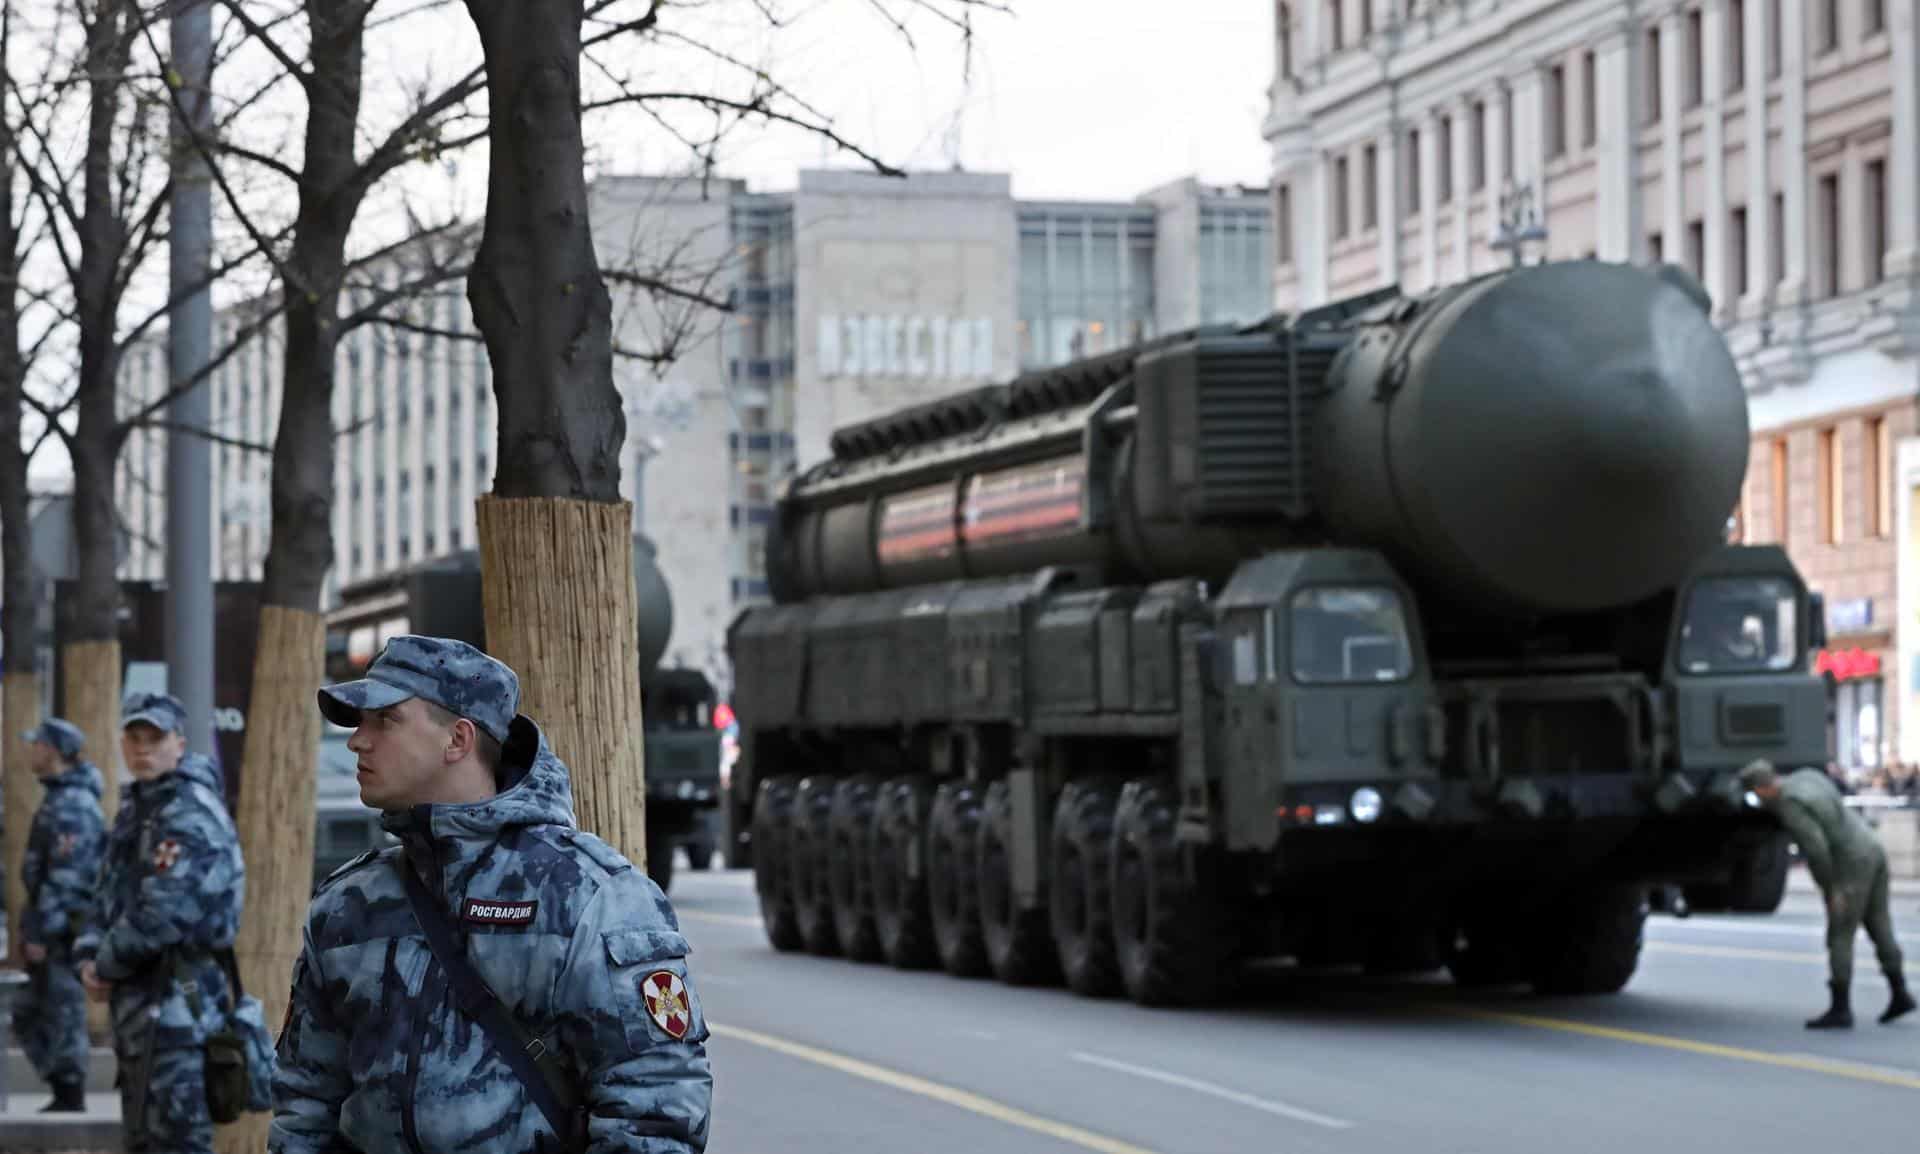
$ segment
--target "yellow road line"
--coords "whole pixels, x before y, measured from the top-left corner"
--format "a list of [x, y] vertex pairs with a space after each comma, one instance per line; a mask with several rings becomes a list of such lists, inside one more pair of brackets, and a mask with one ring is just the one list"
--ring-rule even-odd
[[1067, 1124], [1039, 1116], [972, 1093], [850, 1057], [745, 1028], [708, 1022], [711, 1032], [721, 1037], [739, 1040], [922, 1097], [933, 1099], [1001, 1122], [1103, 1154], [1154, 1154], [1153, 1151]]
[[1557, 1018], [1462, 1006], [1438, 1006], [1440, 1010], [1457, 1015], [1557, 1031], [1758, 1064], [1794, 1069], [1845, 1078], [1920, 1090], [1920, 1076], [1824, 1059], [1808, 1055], [1777, 1053], [1731, 1046]]
[[761, 927], [763, 921], [757, 916], [720, 913], [696, 910], [679, 909], [674, 912], [682, 920], [694, 920], [755, 928]]

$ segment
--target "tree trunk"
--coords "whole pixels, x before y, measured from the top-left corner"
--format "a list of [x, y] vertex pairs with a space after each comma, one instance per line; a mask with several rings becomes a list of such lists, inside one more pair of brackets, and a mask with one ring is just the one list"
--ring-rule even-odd
[[39, 721], [40, 706], [37, 680], [33, 672], [8, 672], [0, 682], [0, 721], [4, 721], [4, 835], [6, 851], [5, 866], [10, 958], [17, 966], [21, 942], [20, 921], [26, 901], [21, 872], [28, 832], [42, 792], [27, 761], [26, 746], [18, 734]]
[[121, 658], [118, 639], [70, 642], [63, 647], [65, 718], [85, 733], [90, 758], [99, 768], [106, 783], [101, 803], [110, 827], [117, 808], [123, 764], [120, 742], [120, 704]]
[[[245, 987], [261, 999], [269, 1024], [283, 1015], [314, 881], [315, 785], [322, 725], [313, 694], [325, 677], [325, 625], [319, 609], [323, 580], [333, 561], [334, 444], [331, 429], [339, 294], [348, 235], [367, 186], [353, 152], [362, 90], [365, 4], [307, 0], [311, 66], [300, 202], [283, 291], [287, 300], [281, 413], [275, 439], [271, 486], [272, 525], [264, 578], [237, 822], [249, 870], [247, 910], [235, 948]], [[248, 1114], [215, 1135], [219, 1154], [252, 1154], [265, 1148], [270, 1114]]]
[[557, 753], [571, 767], [579, 822], [645, 868], [643, 738], [634, 599], [630, 505], [619, 499], [619, 451], [625, 440], [624, 413], [612, 379], [611, 304], [593, 247], [582, 152], [579, 72], [583, 0], [466, 0], [483, 45], [491, 113], [489, 186], [484, 230], [467, 291], [488, 351], [499, 415], [494, 492], [477, 504], [488, 646], [522, 678], [523, 711], [544, 726]]
[[522, 690], [521, 712], [540, 723], [556, 752], [571, 768], [578, 824], [606, 840], [642, 870], [646, 867], [644, 762], [630, 504], [544, 498], [504, 499], [485, 495], [477, 505], [487, 638], [492, 654], [520, 674]]
[[[294, 963], [300, 951], [315, 854], [315, 768], [322, 728], [313, 693], [323, 674], [325, 622], [318, 612], [268, 605], [260, 611], [259, 655], [253, 670], [249, 729], [238, 803], [247, 868], [247, 905], [234, 948], [245, 988], [262, 1002], [266, 1021], [276, 1029], [285, 1011]], [[263, 1150], [271, 1115], [258, 1112], [220, 1129], [215, 1147], [224, 1154]]]

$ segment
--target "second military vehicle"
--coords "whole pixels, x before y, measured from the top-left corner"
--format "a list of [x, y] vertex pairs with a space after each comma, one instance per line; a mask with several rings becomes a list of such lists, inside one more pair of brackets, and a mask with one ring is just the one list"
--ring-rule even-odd
[[1780, 547], [1727, 545], [1725, 529], [1747, 469], [1749, 428], [1741, 377], [1697, 283], [1681, 271], [1585, 261], [1511, 269], [1417, 296], [1386, 290], [1245, 327], [1186, 332], [839, 429], [831, 453], [783, 491], [767, 561], [776, 604], [744, 611], [730, 630], [742, 751], [733, 778], [766, 931], [774, 946], [1029, 983], [1063, 978], [1074, 991], [1160, 1003], [1205, 1000], [1251, 955], [1402, 971], [1446, 966], [1461, 983], [1516, 982], [1558, 992], [1617, 992], [1637, 968], [1650, 885], [1719, 884], [1778, 846], [1779, 828], [1747, 799], [1735, 771], [1756, 756], [1790, 767], [1825, 762], [1824, 690], [1807, 657], [1822, 641], [1818, 602]]
[[[700, 671], [660, 667], [672, 628], [672, 600], [649, 540], [636, 535], [634, 556], [643, 710], [645, 731], [646, 829], [649, 874], [663, 890], [671, 886], [675, 846], [685, 844], [696, 864], [707, 857], [708, 815], [720, 805], [721, 734], [713, 723], [717, 696], [711, 681]], [[341, 589], [340, 606], [328, 614], [328, 673], [331, 680], [358, 678], [389, 637], [408, 632], [455, 638], [486, 649], [479, 555], [469, 550]]]

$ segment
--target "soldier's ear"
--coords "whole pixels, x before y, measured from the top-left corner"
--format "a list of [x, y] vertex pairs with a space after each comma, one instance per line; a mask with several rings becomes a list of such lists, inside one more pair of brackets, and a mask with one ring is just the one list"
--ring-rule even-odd
[[447, 763], [452, 764], [465, 759], [473, 753], [476, 745], [477, 729], [473, 722], [466, 718], [458, 718], [449, 731], [449, 740], [446, 752]]

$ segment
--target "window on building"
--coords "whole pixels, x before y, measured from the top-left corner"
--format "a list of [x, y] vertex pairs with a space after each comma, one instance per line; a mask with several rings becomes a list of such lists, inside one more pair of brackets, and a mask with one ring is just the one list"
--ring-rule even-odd
[[1776, 192], [1771, 199], [1770, 226], [1770, 265], [1771, 285], [1777, 285], [1784, 279], [1785, 257], [1786, 253], [1784, 195]]
[[1581, 97], [1581, 147], [1592, 148], [1597, 141], [1597, 57], [1595, 52], [1589, 51], [1584, 54], [1581, 71], [1582, 92]]
[[1293, 76], [1291, 14], [1287, 3], [1282, 2], [1276, 5], [1276, 48], [1279, 70], [1282, 77], [1290, 80]]
[[1454, 193], [1453, 184], [1453, 119], [1449, 116], [1442, 116], [1438, 122], [1438, 135], [1436, 143], [1437, 171], [1434, 178], [1437, 182], [1438, 200], [1440, 204], [1450, 204]]
[[1745, 0], [1728, 0], [1725, 25], [1726, 52], [1724, 67], [1727, 93], [1740, 92], [1744, 87], [1745, 51]]
[[1839, 43], [1839, 0], [1818, 0], [1818, 22], [1817, 35], [1818, 51], [1824, 53], [1837, 50]]
[[1686, 85], [1684, 92], [1686, 108], [1696, 107], [1702, 103], [1704, 86], [1703, 79], [1704, 58], [1703, 29], [1703, 12], [1698, 8], [1694, 8], [1687, 14], [1686, 37], [1684, 45], [1686, 64]]
[[1378, 187], [1378, 159], [1376, 146], [1370, 144], [1363, 147], [1361, 199], [1362, 208], [1361, 225], [1363, 231], [1375, 228], [1378, 222], [1379, 196]]
[[1864, 0], [1864, 18], [1863, 35], [1870, 36], [1880, 33], [1885, 29], [1886, 21], [1885, 0]]
[[1727, 252], [1729, 264], [1728, 277], [1736, 296], [1743, 297], [1749, 290], [1749, 276], [1747, 214], [1745, 207], [1735, 207], [1731, 212]]
[[1544, 145], [1547, 158], [1556, 159], [1566, 155], [1566, 96], [1565, 69], [1563, 65], [1556, 64], [1548, 68], [1545, 87], [1544, 132]]
[[1869, 284], [1880, 284], [1885, 278], [1885, 262], [1888, 228], [1885, 161], [1881, 159], [1867, 161], [1864, 168], [1863, 181], [1865, 250], [1863, 263]]
[[1819, 431], [1817, 438], [1817, 488], [1818, 498], [1817, 513], [1819, 540], [1823, 543], [1838, 543], [1842, 538], [1843, 501], [1842, 452], [1836, 429], [1830, 426]]
[[1655, 232], [1648, 236], [1648, 259], [1651, 264], [1657, 265], [1663, 262], [1665, 258], [1664, 247], [1664, 239], [1661, 233]]
[[1405, 203], [1402, 207], [1402, 215], [1407, 216], [1417, 215], [1420, 203], [1422, 175], [1419, 162], [1420, 142], [1420, 133], [1417, 128], [1409, 130], [1404, 139], [1404, 149], [1401, 161], [1404, 177]]
[[1772, 507], [1770, 512], [1773, 541], [1784, 546], [1789, 543], [1789, 497], [1788, 478], [1789, 448], [1787, 438], [1781, 437], [1773, 441], [1771, 455], [1771, 485]]
[[1325, 16], [1330, 51], [1337, 52], [1344, 48], [1344, 40], [1342, 24], [1342, 11], [1344, 4], [1339, 0], [1327, 0], [1325, 7]]
[[1358, 5], [1359, 17], [1359, 38], [1363, 40], [1370, 36], [1373, 30], [1373, 5], [1372, 0], [1360, 0]]
[[1704, 279], [1704, 221], [1694, 220], [1687, 227], [1685, 261], [1688, 271], [1697, 279]]
[[1334, 163], [1333, 213], [1334, 238], [1343, 240], [1350, 235], [1350, 178], [1348, 158], [1344, 155], [1336, 158]]
[[1512, 180], [1515, 170], [1514, 125], [1514, 101], [1508, 98], [1501, 103], [1502, 115], [1501, 137], [1502, 141], [1502, 170], [1499, 177], [1503, 182]]
[[1769, 79], [1778, 78], [1782, 71], [1782, 0], [1766, 0], [1769, 6], [1767, 18], [1767, 39], [1768, 75]]
[[1484, 101], [1473, 102], [1469, 129], [1469, 180], [1471, 189], [1477, 191], [1485, 187], [1487, 175], [1486, 169], [1487, 109]]
[[1661, 117], [1662, 81], [1661, 33], [1657, 26], [1647, 29], [1645, 36], [1644, 71], [1645, 76], [1643, 122], [1650, 125], [1658, 123]]
[[1284, 266], [1293, 262], [1293, 224], [1291, 208], [1290, 185], [1276, 184], [1274, 196], [1274, 230], [1277, 262]]
[[1866, 488], [1866, 524], [1871, 535], [1882, 540], [1891, 536], [1893, 515], [1893, 447], [1889, 422], [1883, 415], [1869, 418], [1865, 428], [1864, 449], [1866, 460], [1862, 475]]
[[1817, 188], [1815, 208], [1819, 231], [1817, 240], [1820, 271], [1815, 289], [1816, 295], [1824, 297], [1836, 295], [1842, 289], [1842, 278], [1839, 209], [1839, 173], [1830, 173], [1820, 177]]

